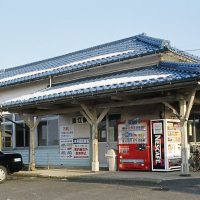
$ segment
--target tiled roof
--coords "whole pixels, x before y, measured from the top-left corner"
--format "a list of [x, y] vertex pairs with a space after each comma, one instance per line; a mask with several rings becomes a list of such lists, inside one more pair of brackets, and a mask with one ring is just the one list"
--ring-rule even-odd
[[[79, 51], [56, 57], [20, 66], [3, 70], [1, 70], [0, 75], [0, 87], [4, 87], [17, 84], [40, 79], [48, 77], [81, 70], [98, 66], [130, 59], [141, 56], [143, 56], [172, 49], [175, 52], [184, 55], [184, 52], [178, 50], [171, 47], [169, 41], [150, 37], [143, 34], [142, 34], [124, 39], [101, 45]], [[186, 54], [185, 55], [196, 62], [200, 61], [196, 57]]]
[[116, 73], [104, 76], [99, 76], [95, 78], [89, 78], [56, 85], [50, 88], [45, 89], [37, 92], [4, 102], [2, 107], [14, 107], [22, 105], [26, 105], [38, 103], [46, 101], [53, 101], [65, 98], [70, 98], [75, 97], [95, 95], [102, 93], [107, 94], [114, 91], [128, 90], [131, 89], [133, 90], [139, 88], [152, 87], [160, 85], [165, 85], [177, 82], [181, 83], [185, 81], [192, 80], [197, 80], [200, 76], [200, 64], [194, 64], [170, 62], [160, 62], [159, 66], [152, 66], [144, 68], [140, 68], [124, 72]]

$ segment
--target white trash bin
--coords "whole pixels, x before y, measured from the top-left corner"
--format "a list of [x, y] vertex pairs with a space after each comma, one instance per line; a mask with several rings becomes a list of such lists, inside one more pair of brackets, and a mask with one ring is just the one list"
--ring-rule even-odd
[[105, 155], [105, 156], [107, 159], [107, 160], [109, 171], [116, 171], [117, 169], [117, 151], [113, 149], [109, 149]]

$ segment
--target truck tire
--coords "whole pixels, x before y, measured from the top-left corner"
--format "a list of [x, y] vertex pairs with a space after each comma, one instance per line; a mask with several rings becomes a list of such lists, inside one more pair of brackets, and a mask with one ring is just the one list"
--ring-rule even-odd
[[3, 166], [0, 165], [0, 184], [4, 182], [7, 178], [7, 169]]

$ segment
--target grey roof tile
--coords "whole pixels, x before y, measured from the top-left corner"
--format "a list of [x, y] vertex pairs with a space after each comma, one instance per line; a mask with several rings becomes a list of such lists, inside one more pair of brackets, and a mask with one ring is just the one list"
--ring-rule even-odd
[[[76, 96], [84, 94], [89, 95], [98, 94], [98, 92], [103, 92], [108, 93], [114, 89], [128, 89], [134, 87], [146, 87], [144, 86], [152, 87], [161, 84], [167, 85], [169, 82], [178, 81], [184, 81], [188, 79], [195, 79], [200, 78], [200, 64], [181, 63], [173, 62], [160, 62], [159, 66], [153, 66], [146, 68], [137, 69], [124, 72], [119, 72], [104, 76], [98, 76], [95, 78], [89, 78], [76, 81], [68, 82], [56, 85], [53, 85], [53, 87], [42, 90], [32, 94], [28, 99], [26, 96], [23, 96], [3, 103], [2, 107], [14, 107], [20, 105], [24, 105], [34, 103], [38, 103], [45, 100], [55, 100], [61, 98]], [[86, 88], [84, 84], [88, 86]], [[120, 81], [115, 82], [119, 79]]]
[[[114, 62], [118, 62], [121, 60], [130, 59], [135, 57], [142, 56], [149, 54], [153, 54], [167, 49], [192, 59], [199, 63], [199, 58], [193, 56], [189, 54], [171, 47], [169, 41], [150, 37], [143, 34], [139, 35], [124, 39], [105, 44], [82, 50], [56, 57], [32, 63], [12, 68], [6, 69], [1, 71], [0, 76], [0, 87], [18, 84], [28, 81], [32, 81], [40, 78], [44, 78], [49, 76], [53, 76], [65, 73], [69, 73], [73, 71], [77, 71], [84, 68], [88, 68], [95, 67], [99, 65], [103, 65]], [[28, 73], [26, 77], [13, 77], [15, 76], [25, 74], [25, 73], [35, 72], [35, 75], [28, 75]], [[113, 53], [127, 51], [132, 50], [131, 52], [125, 52], [119, 55], [112, 55]], [[100, 56], [108, 54], [108, 57], [100, 58], [96, 56]], [[67, 66], [60, 68], [59, 67], [66, 65], [71, 63], [75, 63]], [[5, 78], [9, 78], [12, 77], [9, 81], [3, 80]], [[51, 70], [49, 71], [39, 72], [41, 70]], [[82, 61], [82, 63], [76, 64], [77, 61]], [[87, 59], [92, 59], [88, 62]]]

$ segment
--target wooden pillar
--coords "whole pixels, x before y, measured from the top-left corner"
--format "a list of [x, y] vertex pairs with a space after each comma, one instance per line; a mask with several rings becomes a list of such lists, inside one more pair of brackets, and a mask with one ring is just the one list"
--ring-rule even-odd
[[38, 117], [35, 121], [35, 117], [32, 115], [21, 115], [22, 118], [25, 122], [28, 127], [29, 127], [30, 131], [30, 136], [29, 153], [29, 171], [34, 171], [35, 169], [35, 130], [37, 127], [39, 123], [40, 119], [40, 117]]
[[190, 113], [194, 102], [196, 91], [196, 89], [194, 89], [189, 97], [188, 104], [186, 104], [186, 100], [182, 99], [181, 99], [179, 103], [180, 103], [180, 112], [181, 130], [181, 135], [182, 133], [181, 142], [181, 154], [182, 158], [181, 171], [181, 175], [184, 176], [190, 176], [189, 167], [189, 158], [190, 148], [188, 143], [187, 128], [187, 124]]
[[181, 175], [185, 176], [189, 176], [190, 175], [189, 170], [189, 162], [188, 164], [189, 156], [189, 148], [187, 136], [187, 121], [184, 117], [186, 113], [186, 101], [184, 100], [180, 100], [180, 113], [181, 119], [180, 117], [181, 125], [181, 135], [182, 133], [181, 142], [181, 155], [182, 159], [181, 170]]
[[97, 112], [95, 108], [90, 111], [87, 106], [86, 106], [83, 104], [81, 104], [82, 110], [81, 112], [84, 117], [85, 117], [92, 127], [92, 157], [91, 170], [94, 172], [98, 172], [99, 170], [98, 150], [98, 126], [99, 124], [108, 112], [109, 110], [109, 108], [105, 108], [102, 112], [98, 118], [97, 116]]
[[2, 136], [1, 125], [0, 128], [0, 152], [2, 149], [2, 143], [3, 137]]
[[30, 158], [29, 161], [30, 159], [29, 164], [29, 171], [34, 171], [35, 169], [35, 129], [32, 125], [30, 128], [30, 148], [29, 155], [30, 153], [29, 158]]
[[98, 128], [96, 124], [93, 124], [92, 127], [92, 153], [93, 151], [92, 156], [92, 171], [97, 172], [95, 171], [99, 171], [99, 167], [98, 152], [98, 137], [97, 139], [98, 135]]

